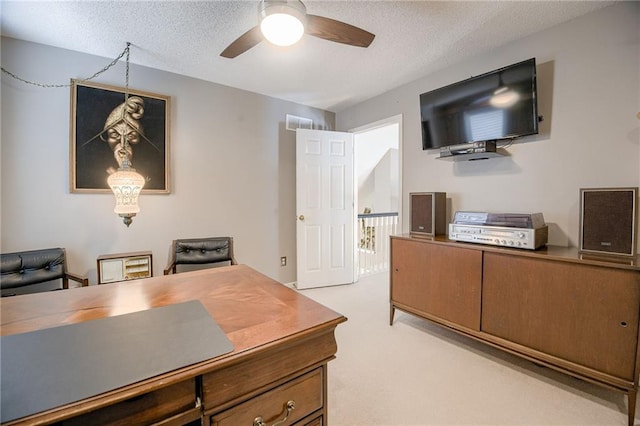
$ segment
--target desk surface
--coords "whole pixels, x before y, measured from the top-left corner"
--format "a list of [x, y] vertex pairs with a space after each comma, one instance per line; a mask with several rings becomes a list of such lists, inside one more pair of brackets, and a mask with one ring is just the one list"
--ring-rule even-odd
[[199, 300], [232, 342], [234, 349], [231, 353], [181, 369], [176, 370], [90, 399], [46, 412], [49, 419], [64, 418], [166, 386], [167, 382], [180, 380], [219, 369], [273, 346], [301, 340], [311, 334], [332, 330], [347, 318], [244, 265], [230, 266], [111, 284], [106, 286], [91, 286], [60, 291], [17, 296], [0, 299], [0, 331], [3, 336], [130, 313], [192, 300]]

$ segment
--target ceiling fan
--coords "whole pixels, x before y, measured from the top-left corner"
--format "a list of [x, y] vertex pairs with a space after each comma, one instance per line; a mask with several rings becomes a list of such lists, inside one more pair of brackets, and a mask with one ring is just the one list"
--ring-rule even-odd
[[260, 0], [258, 7], [259, 21], [261, 23], [243, 34], [230, 44], [219, 56], [227, 58], [234, 58], [252, 48], [265, 38], [275, 44], [282, 46], [288, 46], [298, 41], [304, 33], [327, 40], [359, 47], [368, 47], [376, 36], [372, 33], [346, 23], [320, 16], [307, 14], [305, 5], [299, 0]]

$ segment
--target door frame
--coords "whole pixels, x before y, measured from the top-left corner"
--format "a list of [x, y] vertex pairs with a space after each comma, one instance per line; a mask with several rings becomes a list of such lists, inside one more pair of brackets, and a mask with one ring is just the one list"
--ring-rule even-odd
[[[396, 124], [398, 125], [398, 172], [399, 176], [398, 183], [398, 229], [403, 230], [402, 220], [403, 214], [403, 193], [402, 189], [403, 177], [403, 114], [393, 116], [370, 123], [347, 130], [354, 134], [354, 153], [355, 147], [358, 142], [358, 134], [365, 133], [383, 127]], [[359, 209], [358, 202], [358, 186], [354, 175], [354, 221], [357, 226], [357, 217]], [[355, 257], [355, 263], [354, 282], [358, 282], [360, 268], [358, 256], [356, 252]], [[358, 239], [357, 232], [354, 238]], [[357, 162], [354, 156], [354, 164]], [[354, 168], [354, 174], [358, 171]], [[354, 249], [356, 246], [357, 240], [354, 244]]]

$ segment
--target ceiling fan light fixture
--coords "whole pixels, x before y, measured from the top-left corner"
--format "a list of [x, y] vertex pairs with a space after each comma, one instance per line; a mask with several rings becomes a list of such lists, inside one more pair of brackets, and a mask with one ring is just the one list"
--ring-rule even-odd
[[306, 20], [306, 7], [298, 0], [289, 1], [273, 0], [262, 0], [259, 5], [260, 26], [263, 36], [270, 42], [279, 46], [290, 46], [300, 40], [304, 33]]

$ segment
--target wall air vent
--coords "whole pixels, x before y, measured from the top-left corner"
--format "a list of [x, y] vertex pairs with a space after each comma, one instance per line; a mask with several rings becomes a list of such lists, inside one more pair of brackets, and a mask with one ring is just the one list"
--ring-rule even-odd
[[286, 129], [289, 130], [294, 131], [297, 129], [313, 129], [313, 120], [309, 118], [302, 117], [289, 114], [286, 114]]

